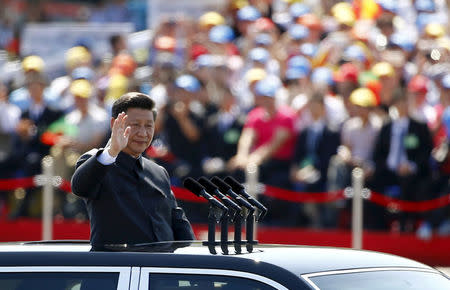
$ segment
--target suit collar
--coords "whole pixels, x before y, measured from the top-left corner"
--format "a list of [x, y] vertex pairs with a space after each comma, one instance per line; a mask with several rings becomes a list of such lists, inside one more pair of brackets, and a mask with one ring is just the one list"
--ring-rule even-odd
[[132, 170], [136, 169], [140, 171], [143, 169], [143, 158], [141, 154], [137, 159], [132, 156], [126, 153], [122, 152], [120, 152], [118, 156], [116, 161], [122, 166], [123, 166], [127, 169]]

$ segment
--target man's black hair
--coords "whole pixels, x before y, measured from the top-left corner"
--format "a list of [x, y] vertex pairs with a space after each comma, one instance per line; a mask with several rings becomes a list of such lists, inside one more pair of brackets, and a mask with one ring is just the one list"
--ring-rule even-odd
[[130, 92], [123, 95], [113, 103], [112, 110], [112, 117], [116, 119], [121, 112], [125, 112], [126, 113], [129, 108], [137, 108], [150, 110], [152, 111], [154, 120], [156, 120], [157, 112], [154, 101], [147, 95], [142, 93], [136, 92]]
[[122, 37], [123, 36], [119, 34], [116, 34], [112, 35], [109, 39], [109, 40], [111, 47], [115, 48], [116, 45]]

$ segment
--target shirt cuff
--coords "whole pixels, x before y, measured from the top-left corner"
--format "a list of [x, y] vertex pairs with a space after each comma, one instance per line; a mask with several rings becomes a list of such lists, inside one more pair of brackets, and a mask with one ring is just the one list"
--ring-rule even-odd
[[97, 157], [97, 159], [101, 164], [105, 165], [109, 165], [115, 162], [115, 161], [117, 157], [112, 157], [109, 153], [106, 147], [101, 154]]

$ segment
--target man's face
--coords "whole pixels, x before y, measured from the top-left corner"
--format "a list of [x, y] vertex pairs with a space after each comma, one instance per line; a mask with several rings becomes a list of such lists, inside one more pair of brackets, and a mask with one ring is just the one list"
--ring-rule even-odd
[[77, 108], [84, 113], [88, 111], [89, 103], [89, 99], [87, 98], [76, 96], [75, 96], [74, 100], [76, 108]]
[[131, 130], [127, 145], [123, 151], [128, 154], [137, 157], [143, 153], [150, 145], [154, 134], [154, 123], [153, 114], [151, 110], [138, 108], [129, 108], [126, 113], [128, 115], [127, 122], [127, 126], [131, 126]]
[[275, 101], [273, 97], [257, 95], [255, 99], [255, 105], [258, 106], [265, 108], [267, 110], [271, 110], [269, 109], [273, 108]]
[[369, 117], [370, 109], [367, 107], [360, 106], [358, 105], [353, 105], [354, 109], [355, 115], [360, 117], [364, 119], [367, 119]]
[[325, 111], [324, 104], [320, 102], [315, 101], [311, 101], [308, 106], [311, 114], [314, 120], [318, 120], [322, 118], [325, 114]]
[[43, 94], [45, 87], [45, 85], [38, 82], [33, 82], [29, 84], [28, 85], [28, 89], [31, 97], [37, 99], [41, 98]]

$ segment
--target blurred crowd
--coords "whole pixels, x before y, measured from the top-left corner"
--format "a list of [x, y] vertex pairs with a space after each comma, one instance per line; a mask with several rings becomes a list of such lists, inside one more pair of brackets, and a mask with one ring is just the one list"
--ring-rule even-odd
[[[156, 101], [158, 112], [154, 141], [145, 154], [168, 169], [173, 186], [181, 186], [185, 177], [232, 175], [244, 183], [248, 168], [258, 168], [259, 182], [280, 188], [301, 192], [333, 192], [351, 185], [351, 172], [356, 166], [363, 169], [366, 186], [387, 196], [408, 201], [428, 200], [450, 193], [450, 161], [449, 154], [450, 118], [450, 46], [447, 3], [442, 0], [357, 0], [346, 2], [327, 0], [268, 0], [264, 1], [229, 0], [222, 11], [208, 11], [197, 19], [181, 16], [164, 18], [154, 32], [148, 47], [148, 57], [138, 59], [128, 49], [125, 35], [116, 35], [110, 38], [111, 56], [100, 63], [93, 62], [89, 46], [74, 46], [66, 52], [66, 75], [55, 79], [46, 78], [44, 61], [38, 55], [22, 56], [23, 78], [7, 84], [0, 84], [0, 134], [1, 138], [0, 179], [35, 175], [41, 172], [40, 160], [48, 153], [55, 158], [57, 174], [69, 180], [77, 158], [92, 147], [104, 146], [108, 139], [111, 104], [124, 93], [132, 90], [147, 93]], [[346, 201], [319, 205], [291, 203], [260, 195], [270, 213], [263, 222], [272, 225], [305, 226], [319, 228], [349, 228], [350, 204]], [[400, 212], [366, 202], [364, 222], [367, 229], [415, 232], [426, 239], [434, 232], [443, 235], [450, 235], [450, 209], [446, 207], [422, 214]], [[65, 217], [81, 217], [84, 208], [72, 195], [60, 194], [60, 214]], [[28, 214], [33, 190], [22, 191], [20, 202], [11, 211], [11, 218]], [[186, 205], [188, 217], [195, 222], [199, 207]]]

